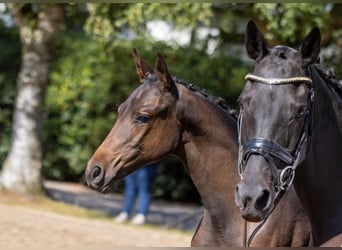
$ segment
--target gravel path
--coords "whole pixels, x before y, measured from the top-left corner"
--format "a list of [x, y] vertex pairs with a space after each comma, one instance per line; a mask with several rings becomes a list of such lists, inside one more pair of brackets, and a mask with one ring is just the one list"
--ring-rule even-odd
[[190, 245], [191, 237], [191, 233], [186, 234], [178, 231], [142, 226], [136, 226], [127, 224], [123, 225], [114, 223], [114, 222], [102, 219], [93, 219], [77, 218], [45, 211], [40, 211], [28, 208], [4, 205], [0, 204], [0, 225], [1, 230], [0, 237], [0, 247], [23, 247], [27, 248], [34, 247], [99, 247], [136, 247], [140, 246], [171, 247], [185, 247]]
[[[153, 201], [151, 207], [147, 226], [137, 226], [130, 224], [118, 224], [111, 220], [105, 219], [100, 219], [78, 218], [45, 210], [39, 210], [32, 208], [15, 205], [9, 205], [1, 204], [1, 193], [0, 196], [0, 247], [23, 247], [27, 248], [34, 247], [75, 247], [79, 248], [84, 247], [186, 247], [190, 246], [192, 236], [202, 212], [202, 207], [195, 205], [188, 205], [158, 201]], [[76, 183], [66, 183], [62, 182], [46, 181], [44, 185], [49, 196], [56, 200], [77, 205], [85, 208], [103, 211], [113, 216], [120, 212], [123, 199], [122, 195], [114, 194], [103, 195], [90, 189], [83, 185]], [[187, 230], [185, 232], [178, 229]]]

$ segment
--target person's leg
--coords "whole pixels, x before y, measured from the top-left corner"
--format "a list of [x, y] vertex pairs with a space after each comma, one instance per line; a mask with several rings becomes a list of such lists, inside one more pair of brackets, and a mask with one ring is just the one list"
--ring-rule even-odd
[[137, 195], [137, 190], [138, 192], [137, 185], [139, 180], [138, 179], [138, 173], [136, 172], [133, 173], [125, 177], [124, 182], [125, 182], [124, 197], [124, 206], [123, 211], [127, 213], [129, 215], [131, 215], [133, 207], [134, 207], [135, 199]]
[[131, 215], [133, 207], [134, 207], [135, 199], [137, 195], [137, 173], [133, 173], [125, 177], [124, 182], [125, 182], [124, 193], [123, 210], [119, 215], [115, 217], [115, 221], [119, 223], [122, 223], [127, 221]]
[[156, 170], [157, 170], [155, 165], [150, 165], [140, 169], [140, 170], [137, 177], [138, 187], [138, 194], [139, 200], [138, 209], [138, 213], [142, 214], [146, 216], [147, 216], [152, 195], [152, 188], [156, 174]]

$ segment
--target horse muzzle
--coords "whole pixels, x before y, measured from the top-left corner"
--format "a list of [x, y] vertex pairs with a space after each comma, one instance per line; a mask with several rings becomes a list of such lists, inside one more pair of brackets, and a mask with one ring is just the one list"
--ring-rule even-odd
[[241, 214], [244, 219], [248, 221], [255, 222], [259, 222], [265, 219], [272, 209], [272, 200], [271, 193], [268, 189], [257, 186], [258, 187], [249, 188], [244, 182], [240, 182], [236, 188], [235, 197], [235, 201], [236, 205], [240, 208]]

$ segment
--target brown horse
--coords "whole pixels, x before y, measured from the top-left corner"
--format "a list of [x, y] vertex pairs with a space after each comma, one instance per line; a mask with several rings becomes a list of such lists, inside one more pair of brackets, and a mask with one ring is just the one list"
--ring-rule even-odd
[[[112, 129], [106, 138], [89, 161], [86, 171], [87, 182], [90, 186], [102, 192], [109, 192], [115, 183], [142, 166], [150, 162], [157, 161], [171, 154], [179, 158], [185, 165], [195, 185], [201, 196], [205, 210], [191, 243], [192, 246], [242, 246], [244, 222], [240, 215], [240, 210], [234, 205], [234, 195], [235, 185], [239, 179], [236, 170], [238, 151], [236, 121], [229, 113], [228, 108], [221, 99], [205, 95], [197, 88], [171, 77], [162, 56], [158, 54], [154, 70], [142, 60], [134, 49], [133, 54], [138, 75], [141, 83], [119, 107], [117, 119]], [[290, 192], [285, 198], [284, 207], [276, 210], [274, 215], [269, 219], [256, 236], [253, 242], [252, 246], [308, 246], [310, 237], [309, 225], [306, 218], [294, 192]], [[255, 228], [256, 224], [250, 223], [248, 229], [249, 234]]]
[[311, 222], [314, 244], [319, 245], [342, 232], [342, 127], [342, 106], [341, 91], [337, 82], [330, 80], [328, 75], [322, 71], [317, 63], [320, 49], [321, 34], [318, 28], [314, 28], [304, 39], [298, 50], [285, 46], [276, 46], [272, 48], [268, 48], [262, 35], [252, 20], [247, 26], [245, 43], [248, 54], [255, 62], [254, 73], [246, 75], [246, 84], [240, 96], [240, 153], [239, 172], [243, 178], [236, 188], [236, 201], [245, 219], [253, 221], [259, 221], [265, 219], [294, 180], [294, 186]]

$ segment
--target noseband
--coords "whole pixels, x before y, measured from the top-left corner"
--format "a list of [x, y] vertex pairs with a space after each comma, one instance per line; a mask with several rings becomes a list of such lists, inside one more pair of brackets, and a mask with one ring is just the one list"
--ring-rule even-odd
[[[275, 78], [264, 78], [251, 74], [247, 74], [244, 79], [260, 83], [270, 85], [280, 85], [300, 83], [307, 84], [309, 87], [309, 93], [307, 103], [307, 108], [305, 112], [304, 123], [301, 136], [293, 153], [281, 145], [268, 139], [259, 137], [249, 139], [246, 145], [243, 145], [241, 139], [241, 133], [243, 118], [243, 111], [240, 112], [238, 120], [238, 131], [239, 149], [238, 170], [241, 180], [243, 177], [243, 169], [252, 154], [260, 155], [264, 158], [270, 167], [275, 184], [275, 188], [277, 192], [280, 190], [287, 191], [291, 185], [293, 181], [296, 167], [303, 161], [309, 149], [312, 123], [313, 103], [314, 95], [312, 79], [307, 77]], [[278, 159], [286, 164], [285, 168], [281, 169], [274, 163], [274, 159]], [[279, 175], [277, 171], [281, 171]]]

